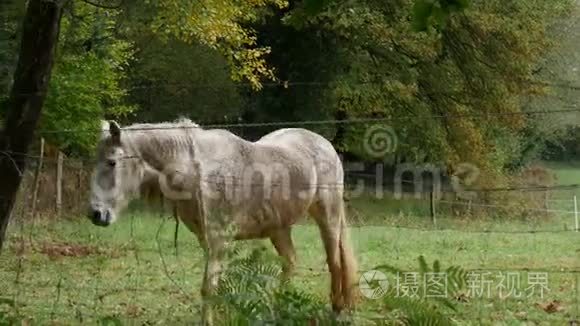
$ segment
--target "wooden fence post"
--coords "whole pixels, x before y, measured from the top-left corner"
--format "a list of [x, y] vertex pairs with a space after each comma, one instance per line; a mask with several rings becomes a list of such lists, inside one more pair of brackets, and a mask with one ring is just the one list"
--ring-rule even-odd
[[32, 202], [31, 215], [32, 220], [34, 221], [36, 215], [36, 211], [38, 198], [38, 194], [40, 183], [40, 175], [42, 170], [44, 154], [44, 145], [45, 143], [44, 138], [40, 138], [40, 151], [38, 160], [37, 165], [35, 170], [33, 186]]
[[436, 225], [436, 216], [435, 197], [435, 192], [433, 188], [430, 193], [430, 210], [431, 220], [433, 225]]
[[58, 151], [57, 168], [56, 192], [56, 208], [57, 216], [61, 217], [62, 209], [62, 189], [63, 167], [63, 156], [62, 152]]
[[578, 212], [577, 197], [578, 196], [574, 195], [574, 207], [575, 225], [575, 231], [578, 232], [580, 231], [580, 227], [579, 223]]
[[[84, 165], [82, 161], [79, 163], [79, 167], [77, 171], [77, 190], [78, 188], [77, 195], [77, 208], [79, 208], [78, 214], [82, 214], [83, 210], [83, 205], [85, 205], [84, 200], [83, 202], [85, 190], [83, 186], [82, 180], [82, 176], [84, 167]], [[80, 208], [78, 205], [81, 205]]]
[[544, 201], [543, 205], [544, 211], [544, 215], [545, 217], [549, 216], [549, 192], [550, 191], [546, 190], [544, 192]]

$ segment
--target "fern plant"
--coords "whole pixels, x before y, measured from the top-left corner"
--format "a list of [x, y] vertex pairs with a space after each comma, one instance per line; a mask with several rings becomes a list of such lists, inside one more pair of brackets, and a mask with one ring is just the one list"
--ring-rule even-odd
[[334, 319], [323, 301], [316, 296], [294, 287], [289, 281], [284, 281], [282, 277], [282, 260], [264, 248], [258, 248], [245, 255], [238, 249], [233, 248], [234, 256], [222, 274], [218, 287], [216, 302], [216, 307], [220, 313], [222, 325], [307, 325], [315, 323], [317, 325], [337, 325], [338, 321]]
[[[238, 247], [234, 247], [233, 254], [227, 267], [222, 274], [218, 287], [217, 295], [214, 301], [220, 317], [219, 324], [236, 326], [257, 325], [339, 325], [352, 324], [352, 321], [336, 318], [330, 310], [325, 301], [314, 295], [297, 288], [282, 278], [282, 260], [266, 248], [258, 248], [246, 253]], [[467, 285], [467, 272], [458, 266], [453, 266], [443, 269], [436, 259], [431, 266], [427, 263], [424, 257], [420, 255], [417, 276], [423, 279], [429, 275], [443, 273], [446, 277], [445, 284], [431, 284], [430, 291], [446, 292], [446, 297], [430, 297], [426, 296], [410, 297], [400, 296], [396, 289], [391, 288], [384, 296], [381, 303], [387, 311], [372, 318], [365, 317], [363, 312], [351, 316], [358, 325], [368, 324], [381, 325], [450, 325], [454, 324], [448, 313], [456, 311], [456, 303], [449, 297], [455, 297]], [[391, 265], [382, 265], [374, 268], [392, 274], [400, 274], [405, 272]], [[427, 291], [424, 284], [418, 284], [417, 292]]]
[[14, 300], [8, 298], [0, 297], [0, 326], [8, 325], [12, 325], [19, 324], [21, 321], [19, 316], [15, 312], [15, 308], [16, 304]]
[[[397, 275], [398, 282], [396, 287], [391, 287], [385, 294], [382, 302], [394, 319], [407, 325], [434, 325], [454, 325], [453, 321], [449, 315], [457, 310], [457, 305], [454, 299], [458, 297], [467, 284], [468, 275], [467, 271], [458, 266], [451, 266], [443, 270], [439, 261], [435, 260], [431, 267], [426, 261], [423, 255], [418, 257], [418, 271], [414, 274], [415, 280], [425, 280], [433, 276], [444, 277], [444, 281], [431, 283], [428, 287], [426, 283], [419, 281], [413, 284], [416, 296], [401, 295], [400, 280], [401, 274], [405, 275], [405, 271], [390, 265], [383, 265], [375, 267], [374, 269]], [[438, 295], [425, 295], [428, 293], [435, 293]]]

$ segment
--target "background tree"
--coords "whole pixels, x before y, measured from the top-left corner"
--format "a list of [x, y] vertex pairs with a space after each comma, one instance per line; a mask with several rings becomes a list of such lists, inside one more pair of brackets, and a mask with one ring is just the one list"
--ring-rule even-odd
[[[524, 108], [528, 110], [547, 110], [578, 109], [578, 103], [580, 99], [580, 73], [578, 44], [580, 44], [580, 5], [576, 3], [568, 16], [558, 19], [549, 31], [551, 42], [554, 46], [543, 56], [535, 70], [535, 74], [549, 85], [545, 94], [531, 98]], [[521, 135], [523, 143], [523, 150], [522, 161], [527, 161], [537, 158], [569, 160], [577, 152], [578, 127], [580, 120], [580, 116], [574, 112], [537, 116], [528, 120], [528, 126]]]
[[154, 34], [145, 32], [135, 39], [135, 46], [138, 50], [134, 55], [131, 65], [127, 71], [128, 77], [126, 84], [129, 95], [128, 100], [139, 108], [129, 120], [146, 121], [168, 121], [184, 115], [200, 123], [222, 122], [232, 120], [236, 122], [242, 108], [243, 99], [241, 95], [240, 88], [230, 77], [227, 63], [221, 55], [213, 50], [198, 44], [189, 44], [173, 38], [164, 42]]
[[29, 145], [33, 140], [33, 135], [40, 117], [50, 78], [59, 31], [62, 8], [59, 2], [51, 1], [31, 0], [28, 5], [22, 29], [22, 37], [17, 66], [14, 76], [14, 80], [7, 104], [10, 109], [6, 115], [3, 128], [0, 132], [0, 167], [2, 183], [0, 187], [0, 250], [2, 249], [10, 216], [27, 162], [27, 157], [23, 154], [27, 153]]
[[[535, 115], [528, 118], [523, 113], [531, 108], [522, 105], [545, 92], [544, 80], [535, 72], [544, 55], [551, 47], [549, 29], [558, 17], [563, 17], [571, 8], [571, 2], [564, 0], [548, 4], [538, 1], [473, 1], [464, 12], [450, 15], [443, 25], [424, 25], [426, 32], [414, 33], [417, 27], [413, 22], [412, 13], [417, 11], [417, 2], [403, 0], [392, 2], [363, 0], [347, 2], [331, 2], [315, 16], [296, 22], [294, 16], [300, 14], [299, 7], [288, 12], [283, 27], [274, 24], [263, 28], [260, 41], [274, 49], [269, 59], [289, 81], [314, 81], [315, 86], [285, 91], [281, 88], [275, 91], [285, 95], [273, 97], [283, 98], [281, 105], [294, 106], [293, 113], [306, 106], [309, 116], [324, 115], [345, 118], [390, 118], [399, 138], [397, 156], [409, 162], [444, 162], [451, 173], [459, 163], [468, 162], [478, 165], [489, 177], [484, 179], [496, 183], [514, 161], [520, 161], [524, 148], [522, 133], [540, 127]], [[342, 142], [334, 144], [367, 159], [373, 159], [365, 153], [360, 141], [366, 125], [349, 125]], [[291, 98], [306, 100], [316, 98], [311, 105], [292, 105]], [[292, 49], [307, 49], [300, 57]]]
[[[365, 0], [340, 1], [324, 0], [285, 1], [281, 0], [256, 0], [239, 2], [171, 0], [100, 2], [70, 0], [64, 8], [60, 41], [45, 108], [39, 116], [40, 129], [49, 142], [68, 154], [86, 157], [93, 153], [100, 118], [113, 118], [125, 122], [171, 120], [183, 115], [201, 123], [218, 123], [325, 120], [381, 118], [397, 132], [397, 151], [377, 159], [386, 162], [443, 163], [451, 174], [462, 161], [476, 164], [487, 176], [481, 180], [498, 187], [513, 172], [544, 153], [547, 144], [554, 153], [556, 146], [574, 138], [577, 116], [525, 114], [538, 111], [556, 111], [575, 106], [577, 71], [568, 67], [577, 59], [575, 28], [576, 7], [571, 0], [558, 0], [548, 3], [537, 0], [399, 0], [395, 1]], [[0, 28], [0, 119], [10, 117], [13, 103], [8, 101], [8, 89], [13, 88], [19, 42], [23, 41], [20, 21], [24, 18], [25, 5], [17, 0], [2, 4], [3, 22]], [[365, 161], [377, 160], [365, 151], [361, 141], [368, 124], [308, 125], [330, 139], [343, 154]], [[280, 126], [232, 130], [249, 139], [255, 139]]]
[[66, 132], [52, 132], [44, 134], [47, 140], [69, 154], [85, 156], [92, 152], [97, 140], [98, 133], [84, 132], [100, 128], [100, 121], [103, 117], [118, 119], [126, 116], [135, 110], [135, 106], [128, 103], [126, 99], [127, 91], [121, 84], [126, 78], [129, 61], [133, 54], [133, 42], [121, 38], [116, 31], [116, 21], [120, 12], [113, 10], [106, 10], [80, 1], [70, 3], [64, 12], [57, 56], [50, 88], [41, 121], [41, 128], [46, 131], [54, 131], [73, 130], [74, 136]]
[[[42, 115], [44, 125], [63, 127], [69, 122], [85, 128], [96, 124], [96, 114], [105, 102], [113, 115], [125, 113], [131, 110], [119, 103], [125, 93], [117, 86], [121, 78], [122, 65], [126, 62], [128, 45], [115, 39], [114, 35], [109, 33], [110, 26], [114, 25], [109, 11], [102, 13], [98, 9], [112, 9], [89, 1], [53, 1], [31, 0], [26, 5], [18, 58], [10, 94], [1, 109], [4, 117], [4, 127], [0, 135], [0, 168], [3, 183], [0, 187], [0, 247], [3, 242], [10, 215], [26, 164], [28, 148], [32, 142], [38, 123]], [[232, 76], [237, 79], [246, 78], [257, 89], [260, 85], [259, 80], [261, 76], [272, 77], [271, 71], [264, 66], [262, 56], [268, 49], [253, 47], [255, 39], [251, 31], [241, 26], [241, 22], [258, 18], [259, 9], [271, 3], [267, 1], [193, 3], [181, 0], [148, 1], [145, 6], [139, 1], [122, 2], [116, 9], [126, 5], [125, 11], [140, 6], [149, 9], [152, 31], [165, 36], [176, 36], [180, 39], [190, 41], [195, 38], [207, 46], [220, 50], [234, 69]], [[62, 78], [55, 78], [55, 87], [51, 88], [51, 100], [48, 104], [53, 107], [42, 114], [59, 36], [63, 5], [65, 5], [70, 19], [65, 19], [65, 30], [72, 32], [64, 35], [63, 52], [58, 64]], [[68, 137], [55, 135], [61, 146], [70, 150], [89, 149], [97, 133], [92, 137]], [[9, 25], [14, 22], [18, 27], [18, 17], [6, 16], [7, 10], [2, 6], [2, 13], [8, 22], [2, 26], [3, 31], [7, 29], [9, 33], [17, 34], [17, 29]], [[81, 7], [88, 4], [95, 7], [93, 13]]]
[[[0, 6], [0, 17], [1, 21], [0, 28], [0, 106], [4, 106], [9, 94], [12, 84], [14, 69], [16, 66], [18, 58], [17, 54], [18, 48], [18, 43], [20, 39], [21, 25], [21, 20], [24, 15], [25, 9], [24, 3], [16, 0], [3, 2]], [[0, 110], [0, 122], [5, 114], [4, 110]]]

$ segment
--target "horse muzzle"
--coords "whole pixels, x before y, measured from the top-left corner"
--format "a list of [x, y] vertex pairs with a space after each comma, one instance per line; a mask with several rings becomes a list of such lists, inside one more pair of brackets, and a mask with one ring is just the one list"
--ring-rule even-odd
[[93, 210], [93, 211], [89, 213], [89, 217], [94, 225], [105, 227], [110, 225], [112, 220], [112, 216], [108, 210], [103, 212], [99, 210]]

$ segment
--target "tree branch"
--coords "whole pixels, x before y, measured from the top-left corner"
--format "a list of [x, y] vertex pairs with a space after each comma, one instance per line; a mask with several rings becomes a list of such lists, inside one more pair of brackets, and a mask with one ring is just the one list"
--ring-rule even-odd
[[81, 0], [84, 2], [90, 5], [100, 8], [105, 9], [116, 10], [121, 8], [124, 4], [124, 0], [120, 0], [119, 3], [113, 6], [114, 5], [106, 5], [95, 2], [91, 0]]

